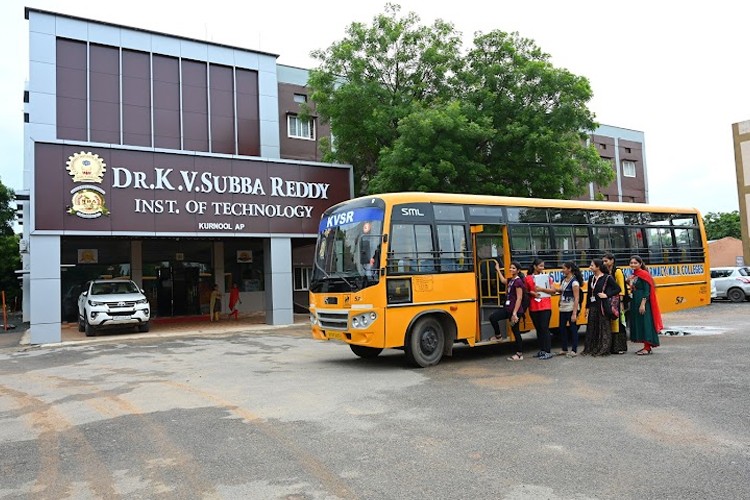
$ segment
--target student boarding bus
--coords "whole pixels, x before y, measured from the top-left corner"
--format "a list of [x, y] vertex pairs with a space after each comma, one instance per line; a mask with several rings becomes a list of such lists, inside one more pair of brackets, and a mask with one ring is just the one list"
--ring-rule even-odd
[[[547, 271], [559, 284], [562, 262], [574, 261], [588, 278], [590, 261], [611, 251], [627, 277], [631, 272], [628, 263], [631, 255], [641, 255], [654, 278], [661, 311], [667, 312], [710, 304], [710, 280], [707, 243], [700, 213], [694, 209], [662, 207], [644, 204], [534, 199], [470, 195], [410, 192], [383, 194], [352, 199], [329, 208], [321, 218], [310, 283], [310, 315], [313, 338], [347, 343], [355, 355], [365, 358], [377, 357], [384, 349], [404, 349], [408, 363], [421, 367], [437, 364], [443, 356], [450, 356], [455, 343], [473, 346], [487, 344], [493, 333], [488, 316], [505, 303], [505, 288], [497, 277], [496, 262], [505, 276], [511, 261], [518, 261], [525, 270], [534, 258], [544, 259]], [[557, 297], [553, 297], [551, 328], [557, 327]], [[528, 317], [522, 320], [522, 332], [533, 328]], [[585, 323], [585, 314], [579, 314], [579, 324]]]

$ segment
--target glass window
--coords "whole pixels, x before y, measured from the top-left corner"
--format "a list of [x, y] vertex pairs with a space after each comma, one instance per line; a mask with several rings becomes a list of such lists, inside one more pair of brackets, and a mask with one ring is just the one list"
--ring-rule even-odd
[[287, 115], [288, 121], [288, 137], [302, 139], [315, 140], [315, 125], [312, 119], [303, 120], [296, 115], [290, 114]]
[[437, 224], [438, 250], [438, 255], [441, 271], [463, 271], [471, 269], [471, 260], [467, 254], [468, 249], [465, 229], [464, 225], [445, 225]]
[[580, 226], [575, 226], [574, 229], [575, 247], [576, 251], [575, 258], [576, 262], [579, 266], [588, 267], [591, 258], [593, 258], [594, 252], [593, 253], [589, 234], [588, 227]]
[[622, 173], [624, 177], [628, 177], [635, 178], [636, 176], [636, 165], [634, 161], [628, 160], [622, 160]]
[[576, 261], [574, 229], [573, 226], [554, 226], [552, 230], [553, 232], [553, 241], [556, 252], [556, 262], [550, 262], [551, 266], [559, 267], [566, 261]]
[[465, 221], [464, 210], [462, 206], [448, 205], [434, 205], [434, 215], [436, 220], [461, 221]]
[[508, 222], [535, 223], [544, 223], [548, 222], [547, 215], [547, 209], [543, 208], [528, 208], [511, 207], [507, 208]]
[[307, 102], [307, 96], [303, 94], [294, 94], [294, 102], [302, 104]]
[[481, 220], [488, 219], [493, 223], [503, 222], [505, 218], [502, 207], [482, 206], [471, 206], [469, 209], [469, 214], [472, 220]]
[[555, 223], [582, 224], [587, 224], [587, 212], [582, 210], [556, 209], [550, 209], [549, 212], [550, 222]]
[[596, 244], [596, 248], [605, 251], [610, 251], [615, 254], [621, 253], [626, 247], [625, 240], [625, 236], [622, 228], [606, 227], [594, 227], [592, 229], [594, 236], [594, 240]]
[[703, 260], [703, 249], [701, 244], [700, 231], [696, 228], [676, 228], [674, 231], [674, 237], [678, 252], [677, 258], [681, 261], [686, 262], [699, 262]]
[[672, 261], [672, 251], [673, 247], [671, 230], [669, 228], [653, 227], [648, 227], [646, 231], [650, 263], [666, 263]]
[[432, 227], [428, 225], [414, 225], [415, 233], [417, 257], [417, 272], [425, 272], [430, 273], [434, 272], [436, 268], [434, 260], [432, 231]]
[[592, 211], [589, 213], [589, 217], [591, 224], [624, 224], [624, 217], [622, 212], [608, 211]]
[[658, 225], [668, 225], [670, 220], [671, 214], [667, 213], [642, 213], [641, 216], [643, 223], [647, 224]]
[[626, 225], [637, 225], [641, 224], [641, 214], [637, 212], [623, 212], [623, 223]]
[[630, 227], [626, 228], [626, 232], [627, 244], [631, 254], [640, 254], [639, 250], [645, 248], [645, 245], [642, 228], [636, 228]]
[[312, 271], [312, 267], [294, 267], [294, 291], [305, 291], [309, 289], [310, 278]]
[[407, 273], [434, 272], [435, 268], [432, 229], [430, 225], [401, 224], [394, 224], [392, 232], [389, 263], [389, 267], [392, 272]]
[[672, 224], [676, 226], [697, 226], [696, 218], [695, 216], [681, 215], [677, 215], [672, 218]]
[[549, 257], [553, 257], [554, 254], [551, 249], [549, 230], [548, 226], [536, 226], [518, 225], [511, 227], [511, 251], [512, 259], [518, 260], [521, 265], [524, 266], [530, 263], [534, 257], [539, 257], [546, 261]]

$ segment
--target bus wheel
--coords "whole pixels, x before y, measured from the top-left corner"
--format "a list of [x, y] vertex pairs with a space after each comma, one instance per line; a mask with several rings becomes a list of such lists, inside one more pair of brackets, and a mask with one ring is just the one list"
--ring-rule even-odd
[[409, 363], [418, 367], [426, 367], [435, 365], [441, 360], [444, 348], [445, 338], [442, 325], [438, 320], [433, 317], [425, 317], [418, 320], [413, 326], [405, 348], [406, 356]]
[[366, 359], [371, 359], [376, 357], [384, 350], [381, 348], [376, 348], [351, 344], [349, 346], [354, 354], [361, 358]]

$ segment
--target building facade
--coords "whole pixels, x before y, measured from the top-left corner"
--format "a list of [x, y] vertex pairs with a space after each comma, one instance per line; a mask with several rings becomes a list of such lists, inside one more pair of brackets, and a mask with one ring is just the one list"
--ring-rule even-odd
[[610, 161], [617, 177], [609, 186], [599, 186], [592, 183], [589, 185], [588, 194], [580, 199], [592, 200], [599, 199], [606, 201], [642, 203], [649, 203], [644, 132], [606, 125], [601, 125], [591, 135], [589, 140], [596, 148], [601, 158]]
[[317, 122], [312, 104], [312, 117], [300, 116], [300, 106], [307, 102], [306, 71], [278, 65], [275, 55], [32, 9], [25, 10], [29, 26], [29, 78], [25, 109], [24, 191], [18, 192], [23, 211], [22, 269], [24, 321], [30, 321], [31, 343], [59, 342], [61, 322], [77, 320], [77, 298], [84, 282], [101, 277], [128, 277], [140, 285], [149, 297], [153, 317], [206, 315], [211, 290], [216, 283], [223, 292], [236, 282], [241, 290], [243, 312], [264, 312], [267, 324], [292, 324], [295, 304], [307, 307], [307, 284], [319, 220], [324, 209], [353, 196], [352, 167], [320, 163], [319, 139], [330, 132]]

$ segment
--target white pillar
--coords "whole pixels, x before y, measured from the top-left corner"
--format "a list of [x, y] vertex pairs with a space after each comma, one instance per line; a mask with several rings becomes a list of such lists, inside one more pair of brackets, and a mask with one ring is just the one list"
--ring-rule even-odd
[[30, 272], [30, 343], [35, 344], [53, 343], [61, 341], [61, 274], [60, 270], [61, 256], [61, 237], [56, 235], [32, 235], [29, 242]]
[[272, 238], [264, 241], [265, 292], [266, 298], [266, 323], [272, 325], [285, 325], [294, 323], [293, 307], [292, 274], [292, 247], [290, 238]]

